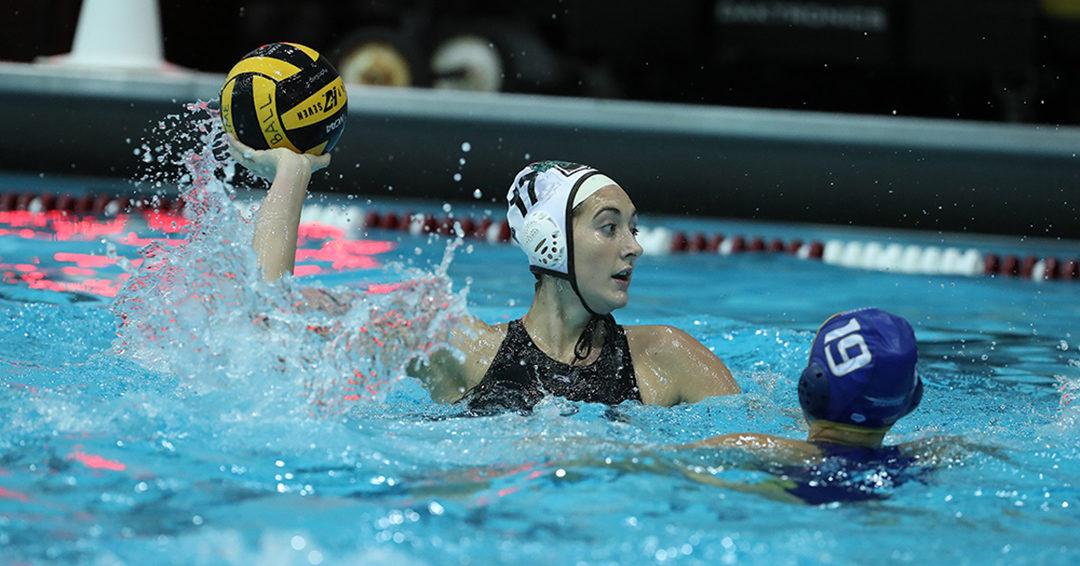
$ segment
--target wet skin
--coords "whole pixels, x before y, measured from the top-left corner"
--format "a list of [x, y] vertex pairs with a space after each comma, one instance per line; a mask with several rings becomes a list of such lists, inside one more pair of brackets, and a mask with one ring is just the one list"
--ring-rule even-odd
[[575, 209], [573, 221], [574, 266], [578, 288], [589, 307], [598, 313], [605, 314], [626, 306], [629, 300], [629, 288], [634, 264], [644, 251], [636, 239], [638, 218], [634, 205], [624, 190], [616, 185], [608, 185], [592, 195]]

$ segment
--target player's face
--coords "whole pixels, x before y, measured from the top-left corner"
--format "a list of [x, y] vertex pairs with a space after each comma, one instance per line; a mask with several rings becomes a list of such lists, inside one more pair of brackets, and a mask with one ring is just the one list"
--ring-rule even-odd
[[573, 231], [574, 267], [579, 291], [590, 308], [602, 315], [627, 305], [629, 297], [628, 292], [635, 262], [643, 251], [636, 238], [637, 230], [637, 212], [627, 193], [617, 185], [608, 185], [590, 196], [574, 210]]

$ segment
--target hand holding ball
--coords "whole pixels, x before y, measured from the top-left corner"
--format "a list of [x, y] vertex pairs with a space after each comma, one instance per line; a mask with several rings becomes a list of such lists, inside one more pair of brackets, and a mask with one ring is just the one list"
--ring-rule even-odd
[[239, 141], [231, 134], [227, 134], [226, 139], [232, 157], [243, 166], [257, 176], [273, 181], [281, 169], [291, 167], [295, 170], [305, 170], [313, 173], [329, 166], [331, 156], [328, 152], [318, 155], [307, 153], [300, 153], [281, 147], [257, 151]]
[[294, 43], [272, 43], [258, 48], [241, 59], [228, 74], [221, 92], [221, 116], [226, 132], [253, 149], [285, 148], [300, 153], [320, 155], [333, 148], [343, 131], [347, 114], [347, 99], [344, 83], [332, 65], [311, 48]]

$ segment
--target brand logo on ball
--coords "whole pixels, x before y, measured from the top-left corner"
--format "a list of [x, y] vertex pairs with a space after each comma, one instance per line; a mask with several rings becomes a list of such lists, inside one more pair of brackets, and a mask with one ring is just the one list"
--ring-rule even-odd
[[304, 124], [311, 121], [310, 119], [322, 119], [321, 114], [326, 114], [336, 109], [339, 105], [339, 95], [342, 100], [345, 96], [343, 87], [335, 83], [324, 89], [314, 96], [321, 94], [322, 100], [317, 100], [310, 104], [297, 110], [294, 122], [298, 124]]
[[343, 80], [339, 78], [333, 82], [316, 91], [303, 100], [282, 117], [282, 121], [287, 129], [299, 129], [314, 125], [336, 114], [343, 109], [341, 103], [345, 98], [345, 89]]
[[328, 133], [343, 126], [345, 122], [345, 116], [341, 115], [336, 119], [332, 122], [326, 125], [325, 130]]

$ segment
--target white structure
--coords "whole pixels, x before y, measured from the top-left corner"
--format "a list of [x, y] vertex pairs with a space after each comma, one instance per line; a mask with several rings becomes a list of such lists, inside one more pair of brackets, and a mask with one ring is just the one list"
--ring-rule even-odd
[[163, 46], [159, 8], [157, 0], [83, 0], [71, 54], [46, 59], [54, 64], [71, 67], [158, 71], [166, 70], [167, 66], [163, 56]]

